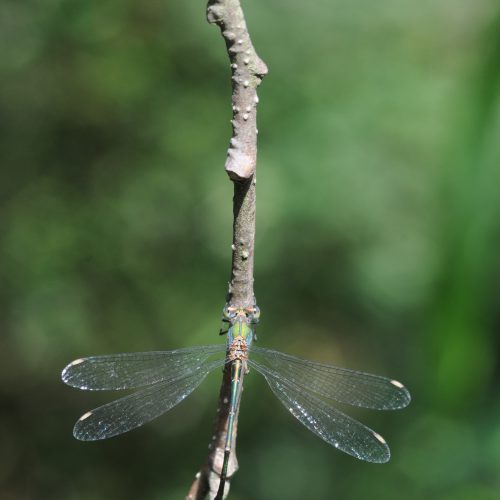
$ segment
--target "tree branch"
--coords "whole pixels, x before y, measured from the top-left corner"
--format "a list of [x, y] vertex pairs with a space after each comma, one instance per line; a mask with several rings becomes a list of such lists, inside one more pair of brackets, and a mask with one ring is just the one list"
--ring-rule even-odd
[[[253, 281], [256, 203], [256, 179], [255, 175], [257, 151], [256, 108], [259, 101], [256, 90], [267, 73], [267, 67], [257, 54], [252, 44], [239, 0], [208, 0], [207, 17], [209, 23], [218, 25], [226, 44], [232, 71], [232, 135], [228, 149], [225, 170], [234, 184], [232, 266], [227, 300], [230, 306], [241, 308], [251, 307], [254, 303]], [[227, 431], [231, 378], [231, 371], [229, 363], [224, 369], [214, 428], [214, 433], [205, 462], [197, 474], [186, 498], [188, 500], [204, 500], [208, 494], [211, 500], [215, 498], [220, 479]], [[238, 468], [236, 453], [237, 415], [233, 430], [233, 447], [228, 468], [225, 498], [229, 489], [230, 479]]]
[[208, 0], [207, 15], [208, 22], [219, 26], [227, 47], [232, 73], [232, 103], [233, 117], [232, 122], [233, 132], [228, 152], [225, 168], [230, 178], [235, 181], [240, 181], [251, 178], [255, 171], [256, 165], [257, 143], [256, 114], [255, 110], [258, 100], [256, 90], [267, 73], [267, 67], [257, 54], [252, 44], [239, 0]]

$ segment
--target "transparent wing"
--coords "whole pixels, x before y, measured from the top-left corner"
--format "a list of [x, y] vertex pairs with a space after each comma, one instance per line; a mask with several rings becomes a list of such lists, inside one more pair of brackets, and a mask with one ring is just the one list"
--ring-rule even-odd
[[189, 373], [205, 361], [213, 354], [225, 352], [225, 344], [220, 345], [200, 346], [169, 351], [163, 351], [121, 354], [98, 356], [77, 359], [65, 367], [62, 373], [62, 380], [69, 385], [84, 390], [113, 390], [137, 388], [165, 381]]
[[168, 411], [187, 397], [204, 379], [210, 371], [224, 364], [224, 359], [203, 363], [190, 372], [186, 372], [180, 377], [157, 383], [86, 413], [76, 422], [73, 432], [74, 438], [85, 441], [91, 441], [109, 438], [127, 432], [148, 422]]
[[274, 393], [291, 413], [296, 418], [307, 428], [329, 444], [361, 460], [376, 463], [386, 463], [390, 458], [390, 449], [382, 437], [367, 427], [343, 413], [326, 402], [310, 394], [305, 393], [301, 387], [283, 378], [274, 371], [250, 359], [248, 363], [263, 375]]
[[251, 353], [256, 354], [260, 365], [276, 372], [283, 378], [293, 383], [307, 393], [311, 393], [343, 403], [370, 409], [390, 410], [403, 408], [407, 406], [411, 399], [409, 392], [400, 382], [384, 377], [325, 364], [318, 363], [302, 359], [276, 351], [252, 346]]

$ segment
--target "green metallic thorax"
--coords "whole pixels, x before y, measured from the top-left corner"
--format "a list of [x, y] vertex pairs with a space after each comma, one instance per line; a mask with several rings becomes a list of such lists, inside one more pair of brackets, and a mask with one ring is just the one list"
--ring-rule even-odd
[[252, 334], [252, 331], [244, 317], [238, 317], [235, 323], [231, 326], [230, 330], [231, 332], [230, 336], [233, 339], [237, 337], [241, 337], [248, 341]]

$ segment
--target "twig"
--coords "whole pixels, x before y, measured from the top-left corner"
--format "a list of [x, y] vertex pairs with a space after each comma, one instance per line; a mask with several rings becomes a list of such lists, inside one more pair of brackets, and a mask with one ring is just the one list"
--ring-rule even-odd
[[[253, 280], [256, 200], [255, 195], [256, 179], [255, 175], [257, 148], [256, 110], [258, 99], [256, 90], [267, 73], [267, 66], [258, 56], [252, 44], [239, 0], [209, 0], [207, 10], [208, 22], [219, 26], [227, 47], [232, 73], [232, 103], [233, 117], [231, 122], [233, 130], [225, 166], [226, 172], [234, 183], [232, 265], [228, 296], [229, 305], [238, 308], [253, 307], [254, 301]], [[230, 395], [231, 371], [227, 364], [223, 376], [214, 428], [214, 433], [205, 462], [197, 474], [186, 498], [190, 500], [203, 500], [208, 496], [211, 500], [215, 497], [219, 484], [226, 437]], [[237, 428], [237, 416], [233, 432], [233, 447], [229, 464], [226, 485], [226, 497], [231, 477], [236, 471], [238, 467], [235, 451]]]
[[230, 178], [235, 181], [242, 181], [252, 177], [256, 167], [257, 141], [256, 116], [255, 110], [258, 100], [256, 90], [263, 78], [267, 73], [267, 67], [256, 53], [251, 41], [239, 0], [209, 0], [207, 10], [207, 18], [210, 23], [219, 25], [226, 44], [232, 71], [232, 89], [233, 131], [225, 167]]

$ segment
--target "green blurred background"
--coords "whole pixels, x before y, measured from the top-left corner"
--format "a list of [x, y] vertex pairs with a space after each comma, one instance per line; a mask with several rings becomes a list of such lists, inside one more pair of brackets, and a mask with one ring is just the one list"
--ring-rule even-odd
[[[247, 378], [239, 430], [238, 453], [241, 468], [233, 482], [231, 500], [358, 499], [424, 499], [483, 500], [500, 498], [499, 308], [500, 132], [500, 4], [493, 0], [377, 0], [246, 0], [244, 4], [255, 45], [271, 70], [260, 89], [256, 291], [263, 316], [258, 335], [261, 344], [301, 356], [397, 377], [412, 390], [413, 404], [403, 412], [350, 412], [386, 437], [394, 455], [387, 466], [366, 464], [336, 451], [296, 423], [255, 373]], [[92, 354], [165, 349], [220, 342], [218, 331], [230, 267], [232, 187], [223, 170], [230, 129], [230, 72], [222, 37], [205, 20], [204, 0], [2, 0], [0, 6], [0, 276], [0, 496], [3, 500], [183, 499], [208, 450], [221, 373], [213, 374], [187, 401], [155, 422], [123, 436], [99, 443], [78, 443], [70, 433], [77, 417], [116, 395], [83, 393], [62, 385], [59, 372], [71, 359]]]

